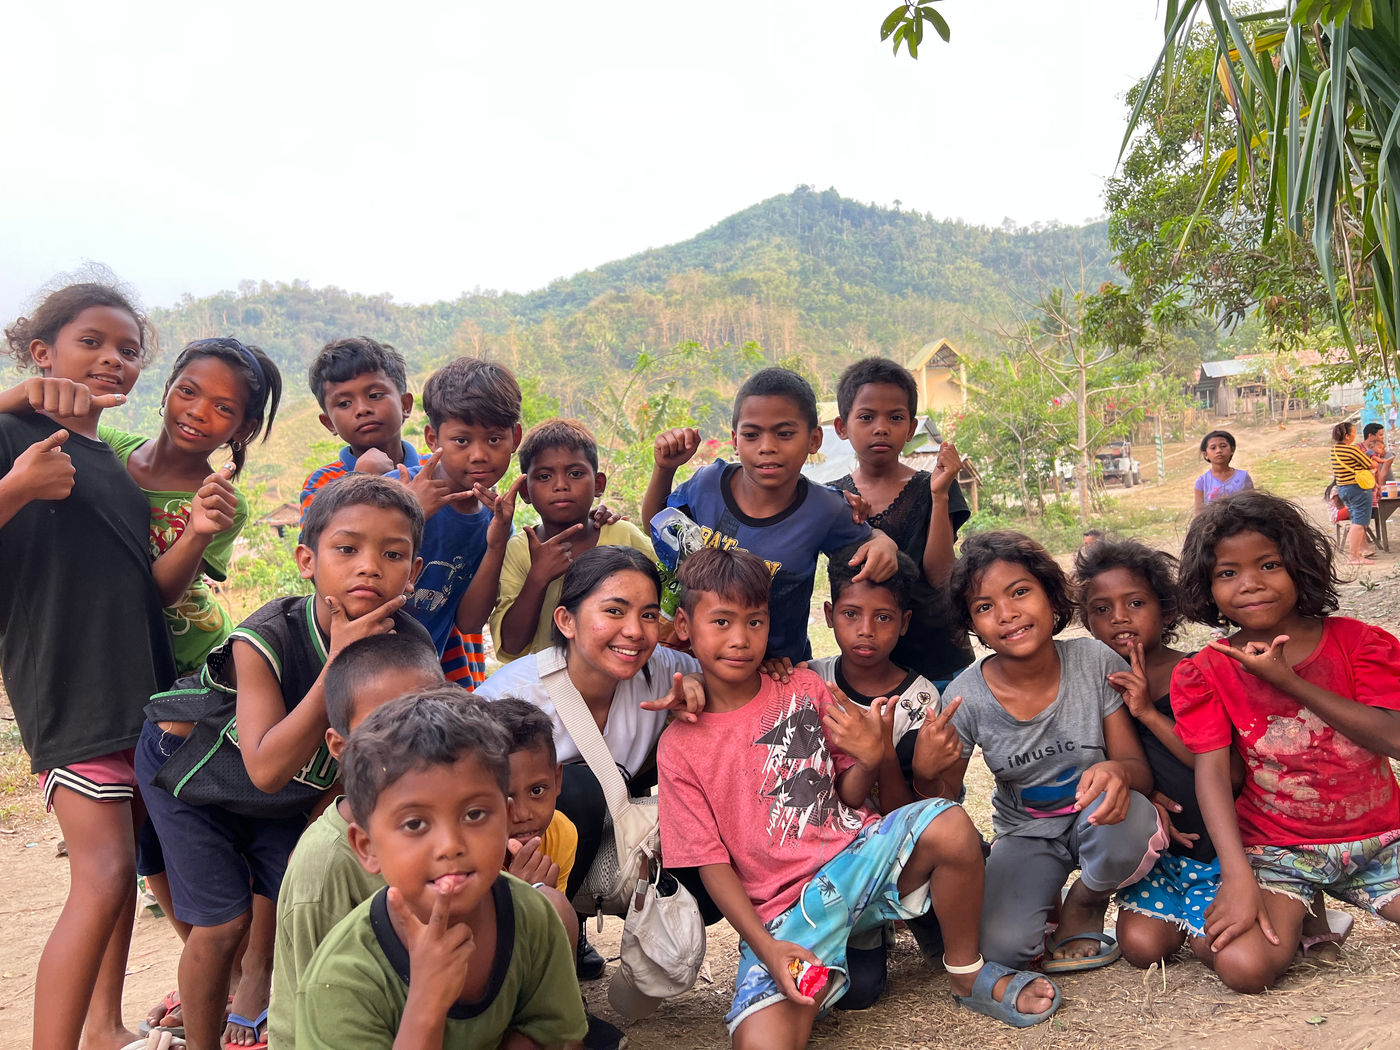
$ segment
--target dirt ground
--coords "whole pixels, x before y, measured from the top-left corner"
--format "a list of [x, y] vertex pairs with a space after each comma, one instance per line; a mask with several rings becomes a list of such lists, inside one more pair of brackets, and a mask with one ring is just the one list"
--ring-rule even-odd
[[[1052, 1022], [1019, 1032], [960, 1009], [949, 996], [946, 975], [923, 962], [909, 935], [901, 930], [890, 954], [890, 991], [872, 1010], [835, 1014], [817, 1026], [811, 1045], [820, 1048], [1082, 1048], [1217, 1050], [1326, 1047], [1335, 1050], [1400, 1047], [1393, 1003], [1400, 988], [1400, 934], [1390, 925], [1355, 912], [1357, 923], [1338, 963], [1299, 962], [1276, 990], [1249, 998], [1229, 992], [1200, 964], [1188, 958], [1144, 973], [1121, 961], [1101, 971], [1058, 976], [1065, 1002]], [[29, 1045], [34, 971], [45, 941], [68, 892], [68, 864], [56, 851], [60, 836], [56, 820], [42, 814], [36, 782], [21, 771], [13, 743], [0, 773], [0, 914], [5, 932], [0, 948], [0, 1050]], [[711, 930], [705, 970], [694, 991], [665, 1004], [651, 1019], [626, 1025], [633, 1050], [707, 1050], [729, 1046], [720, 1020], [730, 1001], [737, 960], [737, 937], [725, 923]], [[1232, 428], [1241, 442], [1237, 464], [1251, 470], [1258, 484], [1295, 498], [1325, 524], [1320, 496], [1326, 477], [1327, 438], [1321, 423]], [[1116, 489], [1103, 523], [1172, 548], [1178, 544], [1190, 511], [1192, 481], [1200, 470], [1193, 446], [1170, 446], [1166, 478], [1121, 494]], [[136, 920], [125, 995], [127, 1022], [133, 1029], [149, 1007], [174, 985], [179, 943], [165, 920], [142, 913]], [[1343, 611], [1400, 633], [1400, 567], [1394, 554], [1381, 553], [1375, 566], [1342, 587]], [[984, 831], [990, 831], [990, 776], [978, 761], [969, 768], [969, 810]], [[616, 956], [622, 921], [610, 918], [602, 932], [589, 934], [604, 955]], [[617, 1022], [607, 1003], [607, 979], [584, 986], [592, 1011]], [[1156, 476], [1150, 448], [1138, 452], [1149, 480]]]

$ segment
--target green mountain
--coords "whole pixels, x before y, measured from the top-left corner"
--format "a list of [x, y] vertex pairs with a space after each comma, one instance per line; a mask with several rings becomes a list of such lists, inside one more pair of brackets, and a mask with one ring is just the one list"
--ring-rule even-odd
[[[990, 229], [857, 202], [804, 186], [730, 216], [690, 240], [602, 265], [526, 294], [486, 292], [419, 306], [395, 303], [389, 294], [369, 296], [310, 285], [244, 281], [237, 290], [196, 299], [190, 296], [152, 317], [167, 348], [216, 334], [232, 334], [265, 348], [285, 371], [289, 397], [305, 397], [305, 367], [326, 340], [365, 333], [395, 344], [420, 374], [458, 353], [477, 353], [502, 360], [523, 376], [546, 377], [545, 388], [567, 412], [581, 413], [635, 363], [643, 349], [662, 350], [686, 341], [712, 348], [757, 343], [768, 358], [800, 366], [829, 396], [837, 371], [853, 356], [878, 352], [904, 359], [930, 340], [946, 336], [960, 347], [977, 351], [998, 350], [997, 325], [1010, 323], [1053, 285], [1093, 288], [1115, 277], [1104, 224]], [[144, 422], [161, 383], [145, 382], [129, 421]], [[731, 375], [719, 375], [719, 387], [728, 387], [747, 367], [736, 353]]]

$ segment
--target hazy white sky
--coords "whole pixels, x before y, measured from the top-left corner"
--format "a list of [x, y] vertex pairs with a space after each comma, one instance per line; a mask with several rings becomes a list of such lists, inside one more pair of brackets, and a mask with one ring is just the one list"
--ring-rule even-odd
[[6, 317], [47, 278], [88, 258], [107, 263], [152, 305], [235, 286], [242, 278], [309, 281], [416, 302], [453, 297], [476, 286], [524, 291], [630, 253], [688, 238], [737, 210], [805, 183], [855, 198], [983, 223], [1084, 220], [1101, 214], [1102, 181], [1113, 169], [1125, 119], [1123, 92], [1149, 69], [1162, 40], [1156, 0], [944, 0], [953, 42], [927, 37], [917, 63], [878, 42], [878, 26], [894, 0], [713, 0], [684, 4], [615, 0], [537, 5], [477, 0], [191, 3], [186, 0], [22, 0], [0, 6], [7, 70], [0, 110], [8, 141], [0, 149], [0, 300]]

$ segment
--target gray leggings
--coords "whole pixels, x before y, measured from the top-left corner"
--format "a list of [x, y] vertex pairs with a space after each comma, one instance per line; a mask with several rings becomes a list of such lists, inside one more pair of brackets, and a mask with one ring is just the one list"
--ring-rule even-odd
[[1044, 924], [1068, 876], [1078, 866], [1086, 888], [1100, 892], [1112, 890], [1139, 878], [1154, 864], [1158, 849], [1166, 847], [1155, 808], [1145, 796], [1132, 791], [1128, 814], [1118, 825], [1096, 826], [1086, 821], [1102, 801], [1103, 795], [1081, 813], [1068, 832], [1054, 839], [1004, 835], [995, 840], [986, 864], [986, 882], [980, 934], [980, 950], [986, 959], [1021, 970], [1044, 951]]

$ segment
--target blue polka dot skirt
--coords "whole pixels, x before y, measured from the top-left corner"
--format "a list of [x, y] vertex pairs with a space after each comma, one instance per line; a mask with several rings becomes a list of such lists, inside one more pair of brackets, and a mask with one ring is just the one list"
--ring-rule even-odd
[[1205, 936], [1204, 921], [1205, 912], [1215, 899], [1220, 884], [1221, 876], [1218, 858], [1207, 863], [1171, 854], [1162, 854], [1147, 875], [1137, 882], [1118, 891], [1115, 899], [1119, 907], [1170, 922], [1196, 936]]

